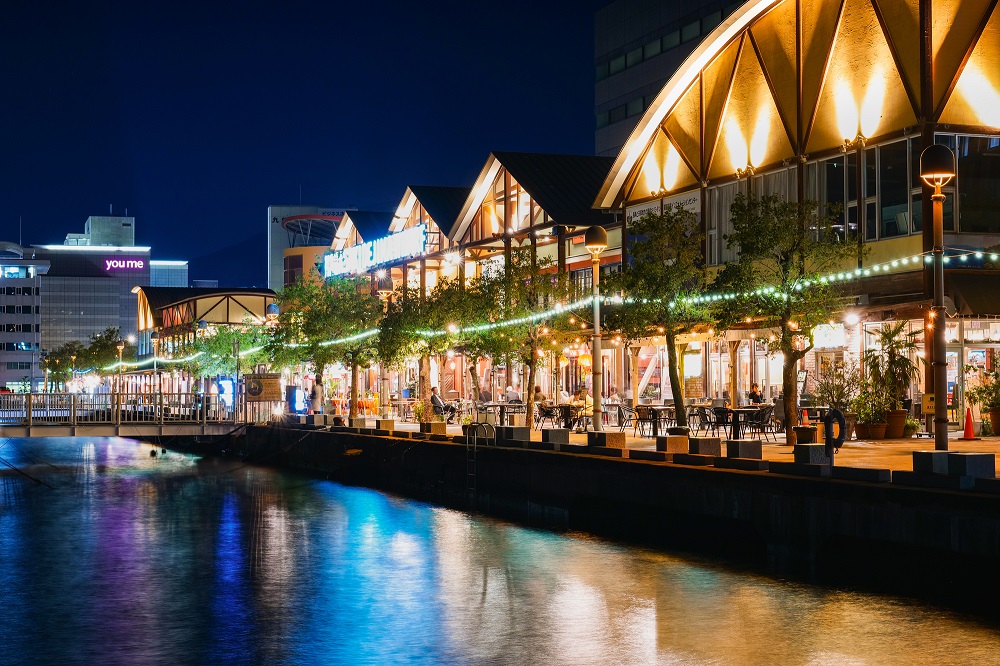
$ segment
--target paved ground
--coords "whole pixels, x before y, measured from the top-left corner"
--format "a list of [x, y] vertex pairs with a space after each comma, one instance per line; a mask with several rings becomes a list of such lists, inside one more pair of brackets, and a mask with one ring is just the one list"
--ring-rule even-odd
[[[934, 450], [934, 440], [926, 438], [912, 438], [892, 440], [860, 441], [855, 439], [845, 443], [836, 458], [836, 465], [903, 470], [912, 470], [911, 452], [917, 450]], [[961, 431], [950, 432], [949, 451], [1000, 453], [1000, 437], [990, 437], [974, 441], [960, 441]], [[768, 441], [763, 444], [763, 459], [773, 461], [792, 461], [792, 447], [785, 445], [784, 435], [777, 435], [777, 442]], [[631, 429], [626, 429], [627, 449], [655, 450], [654, 439], [633, 436]], [[417, 431], [417, 423], [396, 422], [396, 429]], [[569, 436], [573, 443], [586, 444], [586, 435], [573, 433]], [[447, 432], [452, 435], [461, 435], [460, 425], [450, 425]], [[540, 441], [542, 433], [538, 430], [531, 430], [531, 440]], [[607, 429], [617, 432], [618, 428], [613, 426]]]

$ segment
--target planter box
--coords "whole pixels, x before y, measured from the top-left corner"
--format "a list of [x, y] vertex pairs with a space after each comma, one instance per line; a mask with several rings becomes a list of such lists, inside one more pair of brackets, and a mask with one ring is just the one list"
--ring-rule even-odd
[[885, 438], [885, 432], [886, 424], [864, 424], [858, 423], [855, 427], [855, 431], [859, 440], [876, 440]]
[[419, 427], [421, 433], [436, 434], [447, 434], [447, 424], [442, 421], [433, 421], [429, 422], [420, 422]]

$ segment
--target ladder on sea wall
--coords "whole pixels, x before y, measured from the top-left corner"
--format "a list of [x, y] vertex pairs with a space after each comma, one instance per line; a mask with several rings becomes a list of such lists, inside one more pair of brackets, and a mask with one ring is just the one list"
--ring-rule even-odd
[[466, 475], [469, 511], [476, 509], [478, 495], [477, 474], [477, 451], [480, 437], [487, 441], [495, 439], [495, 428], [493, 424], [482, 422], [472, 422], [466, 430]]

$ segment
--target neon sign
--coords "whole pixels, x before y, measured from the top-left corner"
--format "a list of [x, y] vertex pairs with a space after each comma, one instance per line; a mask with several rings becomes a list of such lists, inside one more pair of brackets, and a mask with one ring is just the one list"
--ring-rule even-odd
[[105, 271], [120, 270], [141, 270], [145, 267], [145, 263], [143, 260], [135, 259], [105, 259]]
[[418, 224], [399, 233], [326, 254], [324, 258], [324, 277], [332, 277], [337, 275], [362, 273], [374, 266], [391, 262], [411, 256], [424, 254], [427, 230], [426, 224]]

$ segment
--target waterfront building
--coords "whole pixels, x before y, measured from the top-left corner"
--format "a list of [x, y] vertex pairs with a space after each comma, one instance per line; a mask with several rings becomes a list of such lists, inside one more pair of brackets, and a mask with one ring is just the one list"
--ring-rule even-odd
[[304, 267], [312, 266], [332, 244], [335, 231], [346, 209], [334, 207], [281, 205], [268, 206], [267, 217], [267, 243], [268, 289], [278, 290], [303, 273], [308, 274]]
[[[610, 157], [503, 152], [493, 152], [489, 156], [471, 188], [424, 186], [411, 186], [405, 192], [384, 238], [333, 249], [324, 258], [324, 275], [369, 274], [374, 282], [389, 277], [395, 286], [406, 284], [418, 294], [428, 294], [441, 278], [469, 280], [478, 275], [486, 263], [504, 262], [514, 248], [529, 249], [540, 259], [550, 259], [555, 267], [570, 271], [579, 290], [588, 294], [591, 287], [591, 259], [582, 242], [588, 227], [599, 224], [609, 229], [610, 245], [602, 260], [602, 271], [613, 271], [621, 262], [619, 222], [615, 216], [594, 209], [591, 204], [613, 161]], [[430, 382], [441, 387], [444, 397], [468, 396], [468, 370], [460, 355], [433, 361]], [[490, 365], [477, 368], [482, 386], [508, 384], [523, 385], [521, 376]], [[391, 377], [394, 394], [414, 380], [412, 367], [403, 377]], [[572, 366], [573, 383], [587, 381], [585, 373]], [[549, 391], [551, 371], [539, 379]], [[609, 349], [608, 358], [614, 360], [614, 351]], [[611, 361], [607, 368], [621, 367]]]
[[[1000, 45], [1000, 13], [994, 4], [961, 0], [951, 3], [862, 2], [858, 0], [758, 0], [745, 3], [708, 34], [655, 96], [616, 159], [595, 203], [600, 208], [623, 212], [625, 221], [668, 203], [683, 202], [700, 216], [706, 236], [705, 259], [713, 267], [739, 257], [723, 240], [732, 228], [728, 209], [737, 193], [775, 194], [790, 200], [814, 200], [838, 214], [841, 233], [868, 249], [863, 266], [843, 266], [851, 295], [844, 310], [819, 332], [816, 350], [801, 364], [806, 392], [827, 362], [856, 359], [874, 342], [870, 331], [886, 321], [905, 320], [919, 342], [919, 354], [928, 356], [932, 288], [926, 258], [933, 249], [929, 192], [918, 176], [920, 151], [934, 143], [948, 145], [957, 157], [957, 176], [945, 189], [944, 223], [946, 252], [948, 395], [957, 414], [964, 414], [963, 392], [966, 364], [992, 367], [991, 354], [1000, 347], [1000, 279], [990, 250], [1000, 243], [1000, 225], [996, 213], [1000, 176], [993, 157], [1000, 152], [1000, 73], [994, 65]], [[699, 360], [704, 396], [720, 397], [735, 372], [741, 395], [754, 377], [772, 398], [780, 388], [780, 357], [762, 351], [769, 330], [745, 330], [695, 336], [689, 349]], [[914, 399], [925, 390], [924, 376], [910, 387]]]
[[25, 250], [17, 244], [5, 242], [0, 244], [0, 350], [3, 361], [0, 365], [0, 389], [16, 392], [26, 392], [33, 388], [39, 388], [43, 379], [39, 358], [41, 347], [41, 279], [49, 270], [49, 261], [25, 256]]

